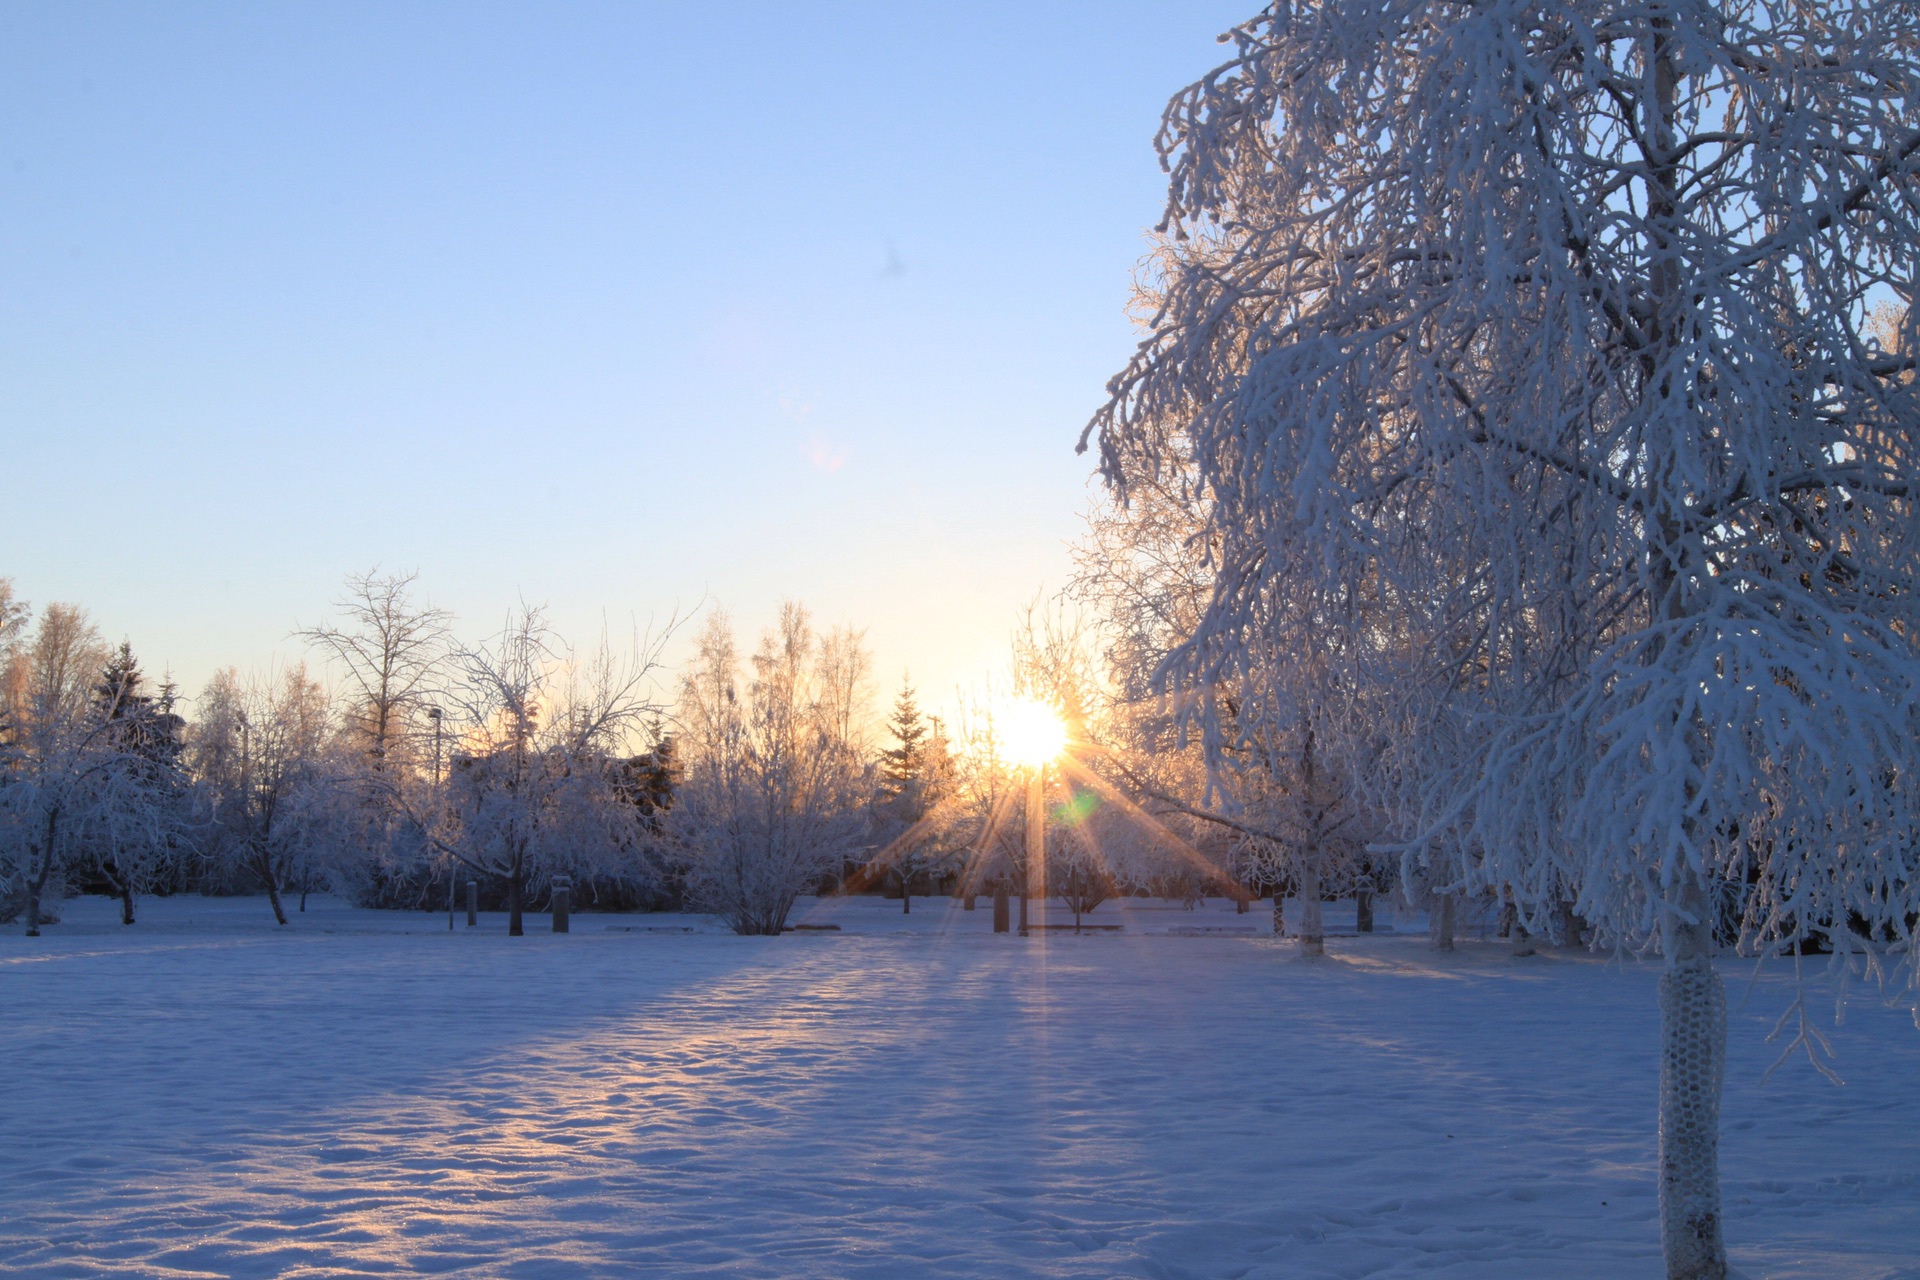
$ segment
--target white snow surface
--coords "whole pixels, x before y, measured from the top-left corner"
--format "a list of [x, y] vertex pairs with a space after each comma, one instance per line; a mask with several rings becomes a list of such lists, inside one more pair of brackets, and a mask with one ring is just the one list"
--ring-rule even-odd
[[[1104, 905], [1091, 921], [1126, 924], [1118, 935], [992, 936], [987, 901], [971, 914], [942, 899], [803, 901], [796, 920], [840, 923], [841, 932], [738, 939], [695, 917], [577, 915], [566, 937], [530, 915], [528, 937], [509, 939], [499, 915], [447, 934], [445, 916], [356, 911], [324, 899], [276, 930], [263, 900], [145, 900], [140, 924], [121, 927], [108, 900], [69, 901], [46, 937], [0, 936], [0, 1273], [14, 1276], [985, 1277], [1458, 1277], [1462, 1280], [1656, 1280], [1656, 966], [1556, 952], [1514, 961], [1499, 943], [1468, 940], [1450, 957], [1428, 951], [1423, 931], [1331, 940], [1324, 962], [1257, 932], [1270, 916], [1142, 902]], [[1752, 1280], [1920, 1278], [1920, 1037], [1907, 1013], [1858, 994], [1833, 1038], [1844, 1088], [1795, 1063], [1761, 1082], [1776, 1051], [1764, 1038], [1796, 989], [1786, 961], [1762, 972], [1726, 966], [1734, 1003], [1723, 1146], [1728, 1238], [1737, 1273]]]

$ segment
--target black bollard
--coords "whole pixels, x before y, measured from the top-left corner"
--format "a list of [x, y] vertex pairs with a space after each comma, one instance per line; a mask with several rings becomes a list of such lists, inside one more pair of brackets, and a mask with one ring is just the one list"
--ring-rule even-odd
[[469, 927], [477, 925], [477, 917], [478, 887], [476, 881], [469, 880], [466, 885], [466, 901], [467, 923]]
[[1010, 931], [1010, 905], [1008, 889], [1003, 885], [994, 887], [993, 896], [993, 932], [998, 933], [1006, 933]]
[[552, 882], [551, 897], [552, 929], [554, 933], [570, 933], [570, 911], [571, 883], [568, 877], [555, 877]]

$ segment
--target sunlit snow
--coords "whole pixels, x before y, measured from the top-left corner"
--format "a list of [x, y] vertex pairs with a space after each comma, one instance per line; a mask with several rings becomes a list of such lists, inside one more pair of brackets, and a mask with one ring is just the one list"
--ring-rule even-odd
[[[1140, 900], [1099, 908], [1121, 933], [1025, 939], [990, 934], [991, 913], [927, 899], [907, 918], [882, 899], [802, 903], [795, 918], [841, 931], [740, 939], [694, 917], [576, 915], [573, 934], [507, 939], [499, 916], [447, 933], [444, 915], [355, 912], [326, 899], [277, 932], [260, 899], [145, 901], [140, 924], [123, 929], [105, 899], [70, 901], [44, 939], [0, 935], [0, 1271], [10, 1275], [283, 1276], [454, 1273], [477, 1276], [1004, 1277], [1425, 1277], [1623, 1280], [1660, 1275], [1653, 1168], [1657, 966], [1553, 952], [1522, 961], [1470, 936], [1451, 957], [1428, 951], [1418, 920], [1383, 918], [1402, 933], [1334, 938], [1322, 963], [1262, 934], [1270, 915]], [[1729, 1240], [1741, 1276], [1881, 1280], [1920, 1275], [1920, 1041], [1903, 1015], [1857, 999], [1836, 1038], [1843, 1089], [1790, 1064], [1764, 1085], [1765, 1035], [1791, 991], [1785, 963], [1771, 967], [1734, 1015], [1723, 1151]]]

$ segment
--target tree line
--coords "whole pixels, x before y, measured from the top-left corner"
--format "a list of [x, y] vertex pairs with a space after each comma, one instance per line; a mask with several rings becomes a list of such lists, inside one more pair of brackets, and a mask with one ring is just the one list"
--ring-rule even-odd
[[[855, 628], [816, 629], [805, 607], [790, 601], [749, 653], [719, 608], [701, 620], [684, 670], [667, 673], [660, 655], [679, 625], [582, 650], [565, 642], [538, 607], [515, 608], [491, 637], [464, 642], [446, 612], [421, 602], [413, 574], [353, 574], [328, 621], [293, 632], [312, 658], [253, 672], [219, 669], [189, 705], [171, 680], [150, 678], [128, 641], [109, 647], [83, 608], [55, 602], [36, 612], [0, 578], [0, 914], [36, 935], [67, 892], [112, 893], [130, 926], [141, 894], [258, 894], [281, 925], [322, 890], [369, 908], [431, 909], [469, 879], [519, 935], [527, 912], [564, 875], [584, 909], [690, 909], [716, 913], [742, 934], [778, 934], [803, 893], [885, 892], [910, 912], [916, 894], [1025, 893], [1044, 864], [1048, 886], [1081, 915], [1116, 893], [1152, 891], [1189, 900], [1224, 891], [1248, 901], [1282, 882], [1274, 843], [1195, 820], [1204, 796], [1173, 805], [1145, 780], [1152, 744], [1120, 737], [1122, 691], [1099, 673], [1094, 629], [1036, 609], [1016, 631], [1007, 679], [964, 699], [955, 723], [923, 711], [914, 687], [904, 683], [884, 717], [873, 708], [872, 660]], [[1066, 720], [1070, 749], [1059, 763], [1034, 767], [1007, 757], [998, 724], [1008, 695], [1038, 701]], [[1045, 772], [1044, 792], [1024, 785], [1036, 767]]]

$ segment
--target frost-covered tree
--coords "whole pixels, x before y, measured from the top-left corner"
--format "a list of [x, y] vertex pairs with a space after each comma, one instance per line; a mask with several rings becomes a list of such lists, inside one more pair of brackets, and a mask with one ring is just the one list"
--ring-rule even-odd
[[359, 777], [342, 779], [340, 818], [353, 829], [344, 835], [338, 878], [363, 903], [405, 902], [423, 892], [433, 859], [424, 855], [418, 827], [401, 819], [405, 809], [428, 807], [443, 776], [445, 715], [443, 683], [450, 654], [449, 615], [415, 600], [416, 574], [382, 574], [376, 569], [348, 576], [330, 623], [300, 629], [295, 635], [325, 659], [340, 688], [342, 764]]
[[184, 816], [185, 778], [179, 767], [179, 718], [173, 714], [171, 685], [148, 695], [129, 644], [110, 654], [82, 609], [52, 604], [24, 639], [25, 610], [10, 611], [6, 584], [0, 582], [0, 810], [0, 888], [6, 892], [5, 918], [24, 911], [30, 936], [47, 917], [44, 900], [50, 888], [74, 882], [104, 883], [121, 898], [123, 923], [135, 922], [134, 895], [151, 887], [170, 858], [178, 858], [177, 836]]
[[506, 886], [510, 936], [522, 936], [527, 891], [556, 873], [650, 881], [650, 813], [634, 801], [628, 762], [635, 735], [662, 709], [654, 696], [654, 674], [665, 635], [636, 637], [630, 651], [618, 651], [607, 641], [582, 658], [557, 638], [537, 607], [517, 610], [492, 642], [456, 651], [448, 698], [459, 714], [461, 739], [445, 781], [429, 798], [409, 800], [409, 813], [441, 856]]
[[138, 800], [113, 784], [119, 754], [93, 699], [94, 681], [108, 656], [95, 627], [81, 608], [58, 603], [47, 606], [30, 633], [12, 644], [0, 696], [0, 869], [4, 869], [10, 898], [17, 896], [25, 915], [28, 936], [37, 936], [43, 919], [43, 897], [75, 856], [82, 835], [120, 827], [137, 816]]
[[[1205, 854], [1168, 863], [1161, 888], [1194, 901], [1214, 884], [1231, 883], [1244, 895], [1273, 893], [1275, 934], [1285, 933], [1283, 900], [1291, 889], [1304, 906], [1296, 927], [1306, 955], [1323, 953], [1322, 895], [1362, 887], [1370, 823], [1356, 821], [1365, 811], [1334, 730], [1348, 721], [1326, 714], [1342, 695], [1299, 647], [1276, 653], [1258, 626], [1247, 628], [1237, 661], [1206, 686], [1169, 679], [1169, 660], [1195, 635], [1213, 591], [1216, 536], [1209, 529], [1209, 506], [1192, 462], [1170, 448], [1160, 466], [1125, 476], [1125, 499], [1096, 506], [1088, 517], [1088, 535], [1076, 549], [1075, 594], [1095, 610], [1112, 689], [1104, 744], [1093, 765], [1115, 776], [1160, 823], [1181, 829], [1181, 847]], [[1187, 732], [1197, 719], [1204, 732]]]
[[72, 605], [50, 605], [27, 641], [15, 647], [7, 662], [0, 701], [0, 866], [15, 883], [7, 910], [25, 910], [30, 936], [48, 917], [43, 904], [50, 887], [103, 881], [121, 898], [123, 923], [134, 923], [134, 895], [151, 887], [168, 861], [179, 857], [178, 835], [185, 810], [185, 779], [178, 766], [180, 718], [172, 714], [170, 685], [157, 697], [145, 693], [129, 644], [110, 655], [84, 612]]
[[724, 918], [741, 935], [776, 935], [782, 930], [794, 902], [863, 848], [868, 830], [863, 801], [872, 791], [865, 739], [867, 658], [858, 633], [844, 628], [819, 637], [802, 605], [785, 602], [777, 625], [764, 634], [744, 679], [729, 618], [715, 609], [699, 636], [695, 660], [683, 679], [675, 740], [685, 772], [664, 826], [684, 862], [688, 895], [697, 906]]
[[377, 569], [347, 577], [345, 594], [335, 602], [337, 623], [299, 629], [297, 636], [327, 657], [344, 679], [343, 726], [352, 743], [360, 748], [375, 769], [386, 768], [389, 757], [419, 743], [425, 712], [447, 654], [448, 613], [417, 603], [412, 592], [418, 574], [380, 574]]
[[341, 764], [334, 752], [335, 711], [325, 689], [310, 677], [303, 663], [279, 671], [243, 678], [232, 668], [215, 673], [199, 698], [189, 737], [189, 759], [209, 808], [210, 852], [215, 859], [247, 874], [265, 890], [278, 925], [288, 924], [281, 891], [292, 888], [304, 894], [324, 877], [323, 865], [337, 848], [343, 824]]
[[123, 925], [135, 923], [135, 895], [182, 882], [181, 864], [188, 810], [188, 780], [183, 763], [182, 718], [174, 712], [175, 690], [170, 680], [151, 693], [129, 642], [123, 641], [108, 659], [93, 688], [94, 711], [103, 729], [102, 746], [115, 757], [103, 763], [102, 787], [122, 793], [129, 821], [104, 825], [81, 842], [80, 853], [93, 877], [121, 899]]
[[[1856, 919], [1906, 940], [1920, 882], [1913, 864], [1920, 690], [1911, 614], [1920, 544], [1912, 503], [1920, 412], [1907, 358], [1869, 335], [1868, 310], [1892, 297], [1908, 334], [1920, 222], [1920, 6], [1874, 2], [1333, 3], [1284, 0], [1233, 33], [1233, 59], [1174, 98], [1158, 142], [1171, 173], [1169, 259], [1150, 333], [1093, 425], [1109, 478], [1191, 464], [1206, 497], [1217, 565], [1205, 614], [1171, 669], [1191, 689], [1222, 683], [1261, 624], [1329, 627], [1348, 671], [1416, 673], [1472, 731], [1473, 750], [1414, 779], [1423, 834], [1460, 851], [1468, 887], [1506, 886], [1527, 914], [1567, 898], [1609, 938], [1657, 944], [1664, 955], [1660, 1181], [1663, 1246], [1671, 1277], [1725, 1275], [1716, 1150], [1726, 1011], [1711, 952], [1721, 887], [1743, 886], [1748, 937], [1789, 939]], [[1283, 653], [1299, 633], [1263, 636]]]
[[12, 579], [0, 578], [0, 666], [10, 659], [15, 645], [31, 619], [31, 610], [28, 604], [17, 597]]

